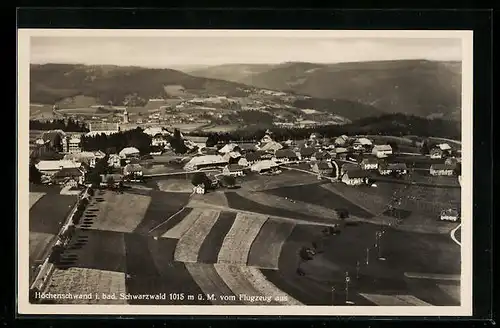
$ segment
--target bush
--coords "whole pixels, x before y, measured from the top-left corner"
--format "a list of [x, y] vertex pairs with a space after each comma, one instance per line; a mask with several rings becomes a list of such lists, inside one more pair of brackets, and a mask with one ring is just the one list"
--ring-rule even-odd
[[224, 175], [222, 178], [223, 185], [229, 188], [231, 188], [235, 186], [236, 185], [236, 181], [235, 177], [228, 175]]
[[302, 247], [299, 253], [300, 256], [303, 261], [308, 261], [312, 259], [313, 258], [309, 251], [310, 250], [306, 247]]
[[344, 219], [349, 218], [349, 213], [347, 209], [337, 209], [336, 211], [340, 219]]
[[211, 185], [211, 182], [207, 175], [203, 172], [196, 172], [193, 176], [191, 182], [194, 186], [197, 186], [203, 184], [205, 188], [205, 189], [209, 189]]

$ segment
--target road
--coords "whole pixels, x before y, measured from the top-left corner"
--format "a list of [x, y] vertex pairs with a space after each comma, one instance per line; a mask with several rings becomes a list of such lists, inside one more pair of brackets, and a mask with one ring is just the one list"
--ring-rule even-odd
[[[450, 232], [450, 236], [453, 241], [460, 246], [461, 246], [461, 236], [460, 238], [461, 230], [461, 224], [460, 224]], [[457, 230], [458, 232], [458, 239], [457, 236]]]

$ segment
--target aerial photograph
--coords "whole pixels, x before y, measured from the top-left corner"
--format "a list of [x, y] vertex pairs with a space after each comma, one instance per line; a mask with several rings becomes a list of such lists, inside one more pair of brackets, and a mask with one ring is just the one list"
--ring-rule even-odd
[[462, 42], [461, 38], [353, 37], [247, 36], [201, 35], [188, 36], [35, 36], [30, 39], [29, 78], [29, 269], [29, 303], [36, 304], [153, 305], [461, 306], [462, 261], [461, 253], [462, 73]]

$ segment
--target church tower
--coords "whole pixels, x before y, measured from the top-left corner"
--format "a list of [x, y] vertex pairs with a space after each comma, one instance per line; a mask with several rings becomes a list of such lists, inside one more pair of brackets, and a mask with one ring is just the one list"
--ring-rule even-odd
[[123, 113], [123, 123], [125, 124], [129, 123], [129, 117], [126, 107]]

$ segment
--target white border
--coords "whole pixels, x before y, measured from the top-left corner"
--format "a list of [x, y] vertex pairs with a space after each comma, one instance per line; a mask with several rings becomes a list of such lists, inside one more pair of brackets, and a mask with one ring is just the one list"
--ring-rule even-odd
[[256, 316], [267, 315], [291, 316], [295, 315], [308, 316], [472, 316], [472, 159], [472, 124], [473, 120], [472, 97], [473, 84], [472, 77], [472, 43], [473, 31], [445, 31], [441, 30], [405, 31], [372, 30], [368, 31], [346, 30], [339, 31], [287, 30], [96, 30], [74, 29], [18, 29], [18, 35], [18, 159], [20, 164], [29, 162], [29, 84], [30, 38], [34, 36], [67, 37], [185, 37], [257, 37], [326, 38], [457, 38], [462, 40], [462, 194], [462, 237], [461, 306], [398, 307], [388, 306], [225, 306], [185, 306], [95, 305], [54, 305], [30, 304], [28, 299], [29, 281], [28, 277], [29, 249], [28, 245], [29, 237], [28, 220], [29, 210], [28, 165], [18, 165], [18, 291], [18, 314], [133, 315], [248, 315]]

